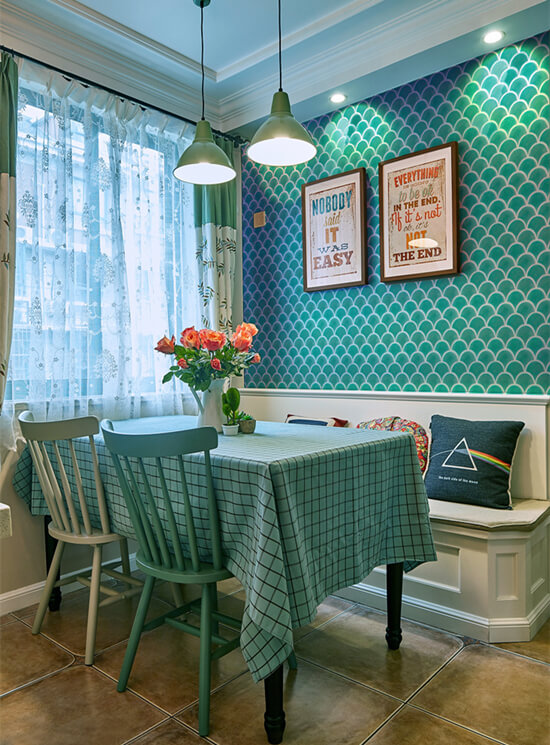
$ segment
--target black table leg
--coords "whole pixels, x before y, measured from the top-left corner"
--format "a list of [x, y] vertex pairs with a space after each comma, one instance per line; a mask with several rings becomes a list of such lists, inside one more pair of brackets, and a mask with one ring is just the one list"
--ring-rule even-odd
[[264, 718], [264, 725], [268, 738], [268, 742], [273, 745], [277, 745], [282, 742], [285, 725], [285, 714], [283, 708], [283, 667], [282, 665], [264, 680], [265, 697], [266, 707]]
[[[45, 545], [46, 570], [48, 573], [57, 544], [57, 541], [49, 534], [48, 526], [51, 521], [51, 517], [47, 514], [44, 518]], [[50, 611], [58, 611], [61, 604], [62, 595], [60, 587], [54, 587], [50, 597], [48, 606]], [[59, 570], [56, 579], [59, 580], [60, 575]]]
[[398, 650], [402, 639], [401, 626], [401, 608], [402, 592], [403, 570], [403, 563], [401, 563], [388, 564], [386, 568], [387, 573], [386, 577], [387, 587], [387, 625], [385, 637], [390, 650]]

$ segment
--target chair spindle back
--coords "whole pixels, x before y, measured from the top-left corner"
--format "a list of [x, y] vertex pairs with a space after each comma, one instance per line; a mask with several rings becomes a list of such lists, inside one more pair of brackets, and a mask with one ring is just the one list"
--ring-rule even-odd
[[[183, 456], [201, 452], [204, 456], [204, 473], [206, 485], [206, 500], [212, 564], [215, 569], [223, 569], [218, 513], [211, 470], [210, 451], [218, 446], [217, 431], [211, 427], [156, 434], [143, 434], [115, 432], [110, 420], [103, 420], [101, 427], [106, 447], [110, 451], [140, 548], [146, 560], [168, 569], [198, 572], [200, 568], [199, 547], [197, 539], [196, 512], [193, 507], [188, 487], [188, 467]], [[181, 495], [185, 520], [185, 531], [179, 528], [174, 511], [174, 488], [170, 492], [165, 475], [169, 466], [173, 469], [176, 462], [178, 477], [178, 495]], [[184, 546], [189, 556], [184, 555]]]
[[[18, 417], [22, 433], [27, 441], [33, 462], [46, 503], [55, 528], [68, 534], [81, 535], [91, 535], [93, 530], [89, 508], [92, 500], [98, 504], [102, 532], [106, 534], [111, 532], [93, 435], [99, 433], [99, 421], [95, 416], [89, 416], [55, 421], [35, 422], [31, 411], [25, 411]], [[76, 455], [73, 439], [88, 437], [93, 467], [95, 492], [88, 495], [84, 488], [81, 472]], [[76, 489], [76, 496], [73, 495], [67, 473], [69, 462]], [[75, 503], [77, 495], [81, 518], [79, 519]]]

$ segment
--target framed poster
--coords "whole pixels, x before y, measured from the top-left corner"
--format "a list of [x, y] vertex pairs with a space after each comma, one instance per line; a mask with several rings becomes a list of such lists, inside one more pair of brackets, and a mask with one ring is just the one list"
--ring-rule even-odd
[[366, 281], [366, 261], [365, 257], [366, 237], [365, 210], [365, 168], [360, 168], [302, 185], [302, 219], [304, 290], [309, 291], [364, 285]]
[[458, 148], [456, 141], [445, 144], [379, 163], [381, 276], [384, 282], [458, 273], [458, 251], [457, 172]]

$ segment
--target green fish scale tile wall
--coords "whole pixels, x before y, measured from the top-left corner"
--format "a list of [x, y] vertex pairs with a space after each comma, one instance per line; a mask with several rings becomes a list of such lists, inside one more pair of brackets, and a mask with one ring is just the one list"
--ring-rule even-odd
[[[307, 164], [287, 169], [259, 166], [243, 156], [244, 318], [260, 327], [255, 343], [263, 361], [245, 376], [248, 387], [395, 390], [523, 394], [548, 394], [550, 324], [549, 143], [548, 33], [507, 47], [308, 122], [306, 126], [318, 146], [317, 156]], [[459, 142], [460, 275], [388, 284], [380, 282], [378, 162], [452, 140]], [[364, 165], [367, 173], [368, 281], [367, 286], [307, 293], [303, 291], [300, 186], [304, 183]], [[253, 212], [266, 210], [267, 226], [253, 230]]]

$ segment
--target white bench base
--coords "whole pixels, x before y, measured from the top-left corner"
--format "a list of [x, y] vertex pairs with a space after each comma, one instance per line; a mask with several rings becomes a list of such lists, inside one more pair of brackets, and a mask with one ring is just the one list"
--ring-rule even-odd
[[[455, 633], [490, 642], [530, 641], [550, 615], [550, 503], [545, 500], [517, 500], [511, 512], [430, 500], [430, 518], [439, 561], [423, 564], [404, 577], [402, 613], [403, 617]], [[385, 567], [376, 568], [362, 583], [338, 592], [342, 597], [384, 610], [386, 601], [385, 582]]]

